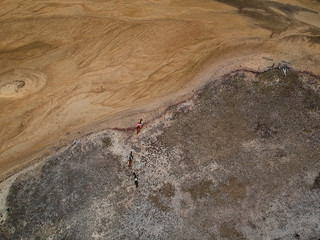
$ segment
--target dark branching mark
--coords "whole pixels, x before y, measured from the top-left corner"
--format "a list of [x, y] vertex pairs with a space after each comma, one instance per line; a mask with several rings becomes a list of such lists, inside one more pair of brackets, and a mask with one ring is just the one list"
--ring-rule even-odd
[[242, 0], [235, 1], [233, 0], [218, 0], [216, 1], [221, 2], [234, 7], [238, 8], [240, 12], [245, 8], [250, 8], [259, 9], [263, 10], [266, 9], [267, 5], [265, 1], [260, 1]]
[[[232, 0], [216, 0], [216, 1], [224, 3], [233, 7], [238, 8], [238, 12], [242, 15], [249, 18], [253, 19], [256, 25], [273, 32], [271, 36], [272, 38], [274, 34], [287, 30], [286, 29], [295, 21], [288, 19], [293, 15], [297, 14], [302, 11], [307, 12], [316, 13], [318, 12], [305, 8], [288, 4], [284, 4], [279, 2], [273, 1], [255, 0], [257, 1], [247, 0], [240, 0], [236, 1]], [[273, 11], [272, 7], [281, 11], [287, 15], [286, 17], [280, 13]]]
[[314, 183], [312, 187], [312, 189], [320, 189], [320, 172], [316, 178], [315, 177]]
[[236, 224], [233, 222], [225, 222], [219, 226], [219, 231], [222, 238], [231, 239], [235, 239], [242, 240], [246, 239], [241, 232], [239, 232], [236, 228]]
[[105, 137], [102, 141], [105, 145], [106, 147], [110, 147], [112, 145], [112, 141], [111, 140], [109, 137]]
[[123, 132], [127, 132], [136, 131], [136, 128], [134, 127], [130, 127], [132, 128], [114, 128], [112, 129], [118, 131]]
[[214, 194], [213, 190], [214, 186], [212, 182], [213, 181], [205, 180], [201, 180], [201, 181], [191, 185], [192, 186], [186, 186], [183, 190], [189, 192], [194, 202], [200, 199], [211, 195]]
[[271, 130], [266, 124], [259, 120], [256, 125], [256, 127], [254, 131], [259, 137], [264, 138], [268, 138], [273, 137], [276, 133], [276, 131]]
[[297, 6], [292, 5], [290, 4], [286, 4], [274, 1], [268, 1], [269, 5], [270, 6], [278, 9], [283, 12], [284, 12], [289, 15], [292, 14], [297, 14], [302, 11], [305, 12], [315, 13], [317, 14], [318, 12], [305, 8]]
[[262, 57], [262, 59], [270, 61], [274, 61], [272, 60], [274, 59], [266, 57]]
[[25, 82], [22, 80], [16, 80], [15, 82], [17, 89], [19, 89], [25, 86]]

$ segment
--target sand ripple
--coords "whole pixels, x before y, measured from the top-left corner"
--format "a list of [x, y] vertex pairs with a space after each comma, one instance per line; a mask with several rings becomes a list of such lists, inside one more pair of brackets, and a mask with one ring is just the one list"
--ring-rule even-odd
[[24, 97], [39, 91], [45, 87], [47, 80], [47, 76], [40, 72], [34, 70], [26, 69], [18, 69], [13, 71], [8, 72], [0, 76], [0, 98], [19, 98]]

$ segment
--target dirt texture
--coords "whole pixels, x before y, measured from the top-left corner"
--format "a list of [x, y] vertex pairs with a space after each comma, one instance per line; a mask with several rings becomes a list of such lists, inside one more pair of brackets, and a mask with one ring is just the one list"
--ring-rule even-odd
[[[320, 91], [319, 78], [308, 74], [289, 70], [285, 76], [282, 69], [275, 68], [262, 73], [238, 71], [213, 80], [187, 101], [169, 107], [161, 116], [145, 124], [138, 136], [134, 129], [108, 130], [86, 136], [61, 149], [54, 155], [42, 160], [40, 165], [16, 176], [8, 192], [5, 206], [2, 210], [0, 239], [219, 239], [282, 240], [297, 239], [298, 234], [302, 239], [317, 240], [320, 236], [320, 183]], [[129, 151], [133, 151], [133, 168], [128, 167]], [[135, 187], [133, 173], [138, 175], [139, 188]]]
[[168, 106], [191, 97], [192, 93], [205, 85], [212, 76], [218, 78], [231, 71], [242, 69], [249, 69], [262, 72], [272, 65], [284, 61], [296, 70], [307, 71], [319, 75], [320, 51], [319, 39], [320, 33], [320, 1], [298, 0], [267, 1], [263, 0], [161, 0], [121, 0], [107, 1], [85, 0], [45, 0], [41, 1], [27, 0], [0, 0], [0, 181], [39, 161], [45, 155], [49, 155], [57, 149], [89, 133], [100, 131], [107, 128], [122, 128], [131, 127], [136, 118], [152, 118]]

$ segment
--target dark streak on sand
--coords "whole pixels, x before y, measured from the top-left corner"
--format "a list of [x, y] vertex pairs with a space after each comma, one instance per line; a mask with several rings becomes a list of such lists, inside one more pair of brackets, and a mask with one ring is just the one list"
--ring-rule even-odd
[[[216, 1], [221, 2], [237, 8], [239, 13], [254, 20], [257, 25], [266, 29], [273, 31], [271, 37], [273, 37], [274, 33], [279, 33], [295, 25], [299, 25], [299, 22], [292, 19], [291, 15], [295, 15], [301, 12], [305, 12], [314, 13], [318, 14], [319, 13], [310, 9], [274, 1], [270, 1], [260, 0], [256, 1], [246, 0], [240, 0], [236, 1], [232, 0], [218, 0]], [[278, 9], [286, 15], [286, 16], [272, 10], [272, 8]], [[310, 30], [320, 32], [319, 29], [310, 26]]]

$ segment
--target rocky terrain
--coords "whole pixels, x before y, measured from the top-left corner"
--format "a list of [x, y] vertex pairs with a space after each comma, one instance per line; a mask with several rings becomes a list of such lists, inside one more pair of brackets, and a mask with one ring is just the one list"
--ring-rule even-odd
[[[175, 239], [320, 240], [320, 235], [320, 36], [320, 0], [120, 0], [108, 1], [90, 0], [0, 0], [0, 240], [71, 239]], [[138, 135], [135, 130], [135, 124], [142, 117], [144, 126]], [[127, 164], [131, 150], [134, 156], [132, 169]], [[134, 186], [134, 173], [138, 178], [138, 187]]]
[[[283, 69], [273, 68], [263, 73], [237, 71], [212, 80], [188, 100], [170, 107], [158, 117], [149, 120], [138, 135], [133, 128], [112, 129], [88, 135], [77, 140], [32, 167], [2, 183], [3, 195], [7, 194], [5, 204], [1, 204], [1, 216], [0, 239], [7, 239], [245, 239], [256, 240], [263, 239], [278, 240], [295, 239], [316, 240], [320, 239], [320, 112], [319, 77], [289, 69], [285, 76]], [[128, 157], [131, 150], [134, 157], [132, 169], [128, 168]], [[135, 187], [133, 173], [138, 174], [139, 188]]]

